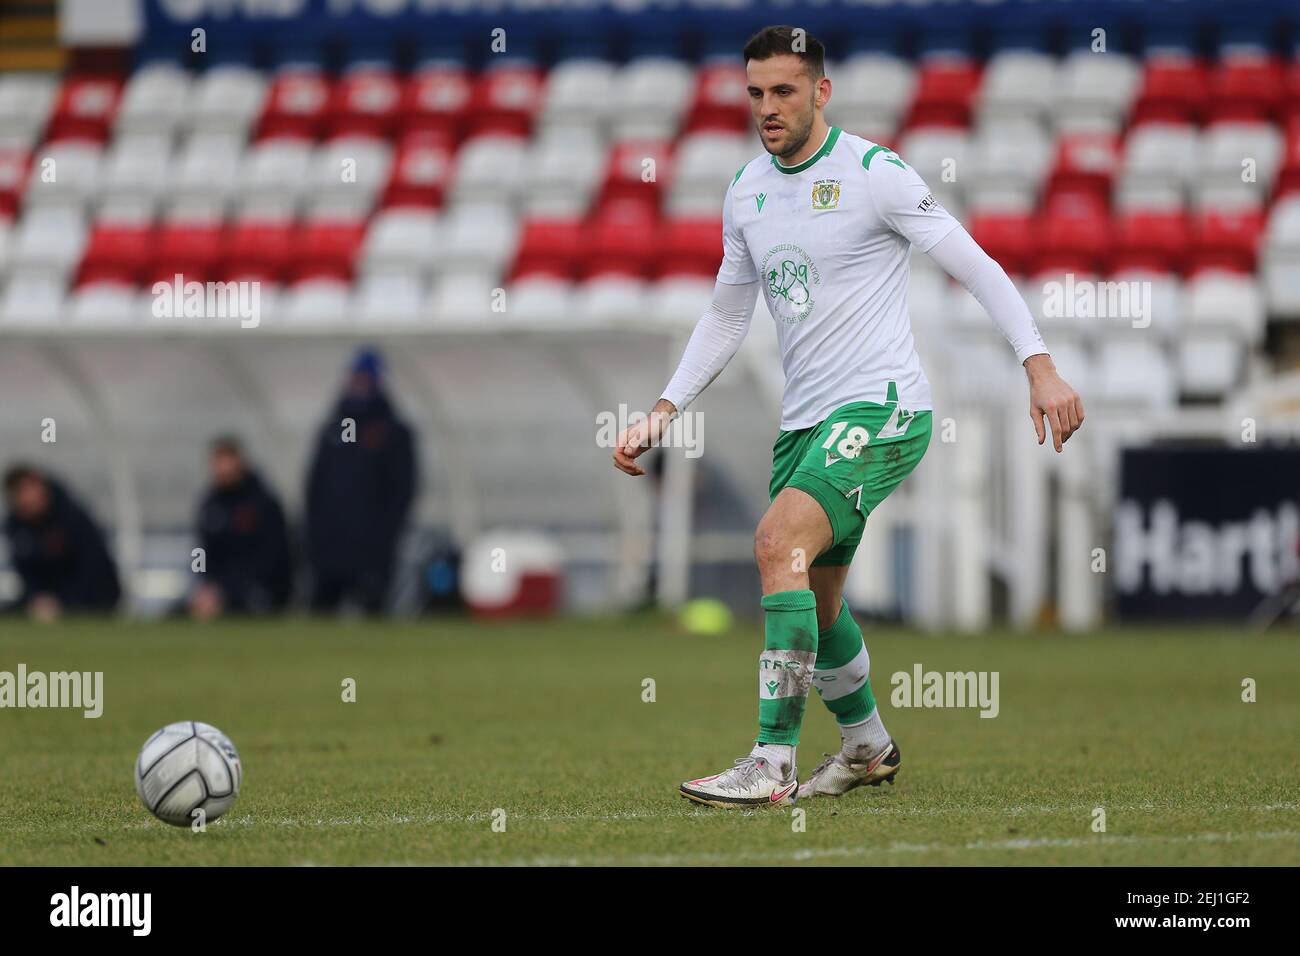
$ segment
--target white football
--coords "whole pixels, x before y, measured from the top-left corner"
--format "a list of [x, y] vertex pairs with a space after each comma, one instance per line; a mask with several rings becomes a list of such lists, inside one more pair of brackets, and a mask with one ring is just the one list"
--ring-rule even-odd
[[142, 747], [135, 766], [136, 790], [144, 806], [159, 819], [175, 826], [190, 826], [197, 819], [210, 823], [230, 809], [238, 795], [242, 774], [240, 759], [232, 741], [216, 728], [201, 722], [186, 721], [171, 724], [152, 734]]

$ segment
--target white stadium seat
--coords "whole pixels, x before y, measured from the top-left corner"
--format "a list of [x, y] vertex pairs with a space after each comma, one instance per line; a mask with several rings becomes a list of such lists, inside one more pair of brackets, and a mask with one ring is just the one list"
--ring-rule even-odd
[[828, 69], [834, 85], [834, 95], [831, 107], [837, 125], [844, 115], [859, 117], [880, 117], [890, 125], [896, 125], [911, 102], [916, 83], [915, 70], [910, 63], [897, 57], [881, 53], [864, 53], [854, 55]]
[[425, 301], [425, 288], [417, 272], [383, 272], [363, 277], [355, 294], [354, 310], [358, 324], [366, 325], [428, 325], [427, 321], [422, 321]]
[[80, 287], [71, 296], [69, 302], [69, 319], [71, 324], [81, 327], [116, 327], [129, 326], [140, 323], [150, 314], [149, 297], [143, 296], [135, 286], [111, 282], [101, 282]]
[[188, 137], [180, 146], [173, 160], [174, 168], [169, 190], [172, 196], [179, 198], [199, 197], [216, 202], [223, 202], [233, 193], [244, 160], [242, 137], [228, 132], [202, 132]]
[[[480, 272], [468, 273], [448, 273], [434, 282], [426, 311], [433, 327], [448, 329], [460, 328], [481, 329], [500, 320], [501, 315], [492, 312], [497, 287], [495, 279]], [[508, 306], [508, 297], [502, 300]]]
[[220, 132], [246, 135], [253, 122], [261, 112], [268, 84], [264, 74], [252, 68], [238, 65], [224, 65], [211, 68], [199, 74], [193, 82], [190, 92], [187, 122], [191, 130], [202, 132]]
[[594, 278], [581, 284], [576, 288], [574, 298], [574, 313], [584, 325], [620, 325], [637, 326], [644, 321], [645, 314], [647, 289], [645, 281], [633, 277], [616, 275], [607, 275]]
[[506, 291], [506, 309], [504, 314], [511, 324], [518, 322], [527, 325], [563, 327], [574, 324], [573, 284], [565, 280], [542, 276], [535, 276], [522, 279], [512, 284]]
[[736, 134], [709, 131], [688, 135], [680, 139], [665, 211], [671, 217], [718, 217], [726, 190], [738, 170], [755, 155], [756, 151], [752, 138]]
[[1108, 51], [1104, 56], [1087, 51], [1077, 51], [1067, 56], [1060, 65], [1058, 78], [1060, 93], [1052, 113], [1059, 130], [1118, 130], [1136, 95], [1140, 84], [1140, 69], [1132, 58], [1118, 51]]
[[613, 87], [617, 72], [615, 65], [607, 61], [590, 59], [561, 60], [548, 74], [539, 123], [543, 131], [556, 127], [566, 127], [604, 121], [609, 118], [613, 100], [603, 95], [592, 95], [596, 90], [602, 94]]
[[1176, 349], [1178, 378], [1181, 393], [1187, 397], [1220, 399], [1225, 397], [1241, 382], [1244, 366], [1245, 350], [1241, 342], [1224, 335], [1191, 335], [1179, 342]]
[[664, 279], [654, 284], [648, 295], [647, 318], [655, 324], [671, 328], [692, 329], [709, 306], [712, 299], [714, 280], [698, 277], [681, 276]]
[[1055, 58], [1041, 52], [1026, 50], [1009, 50], [997, 53], [987, 63], [980, 90], [979, 116], [982, 123], [1000, 118], [1020, 118], [1036, 121], [1047, 115], [1055, 105], [1060, 92], [1057, 62]]
[[1121, 167], [1122, 180], [1133, 182], [1188, 184], [1196, 170], [1196, 158], [1200, 145], [1200, 136], [1195, 127], [1187, 124], [1149, 123], [1136, 127], [1125, 141]]
[[471, 140], [462, 147], [457, 155], [456, 168], [450, 193], [453, 203], [480, 202], [509, 202], [516, 196], [525, 168], [525, 159], [528, 150], [527, 141], [513, 136], [485, 135]]
[[34, 154], [24, 201], [25, 209], [32, 210], [44, 206], [59, 206], [80, 211], [99, 192], [103, 150], [98, 144], [77, 140], [55, 142]]
[[1153, 342], [1141, 341], [1112, 341], [1099, 344], [1093, 381], [1097, 396], [1102, 400], [1111, 404], [1155, 410], [1171, 406], [1177, 401], [1177, 384], [1165, 351]]
[[602, 140], [591, 134], [578, 135], [571, 130], [558, 133], [544, 134], [535, 141], [527, 157], [523, 179], [524, 214], [529, 217], [546, 218], [571, 218], [583, 216], [589, 207], [607, 164], [607, 152]]
[[387, 268], [428, 270], [434, 262], [440, 247], [439, 215], [430, 210], [400, 207], [379, 212], [370, 222], [361, 252], [361, 261], [365, 270], [374, 271]]
[[367, 137], [342, 137], [328, 142], [317, 149], [312, 159], [310, 190], [317, 194], [344, 195], [361, 195], [367, 212], [373, 204], [374, 198], [387, 182], [392, 161], [392, 149], [386, 141]]
[[1200, 150], [1197, 154], [1197, 178], [1200, 184], [1219, 183], [1242, 184], [1244, 173], [1252, 173], [1254, 177], [1250, 182], [1267, 196], [1277, 175], [1283, 148], [1281, 133], [1275, 125], [1265, 122], [1221, 122], [1210, 125], [1202, 134]]
[[448, 211], [442, 221], [442, 241], [431, 265], [435, 273], [471, 269], [484, 271], [499, 270], [514, 252], [518, 238], [518, 222], [512, 211], [502, 204], [460, 205]]
[[148, 64], [132, 73], [126, 84], [114, 123], [115, 135], [142, 133], [170, 133], [189, 116], [191, 78], [189, 73], [178, 65], [158, 62]]
[[631, 61], [622, 67], [616, 75], [610, 97], [614, 140], [636, 139], [659, 140], [670, 139], [677, 134], [682, 116], [686, 109], [695, 84], [695, 72], [690, 66], [676, 59], [650, 57]]
[[297, 283], [284, 292], [281, 301], [282, 324], [308, 328], [313, 327], [329, 328], [350, 324], [352, 319], [350, 285], [337, 279], [318, 278]]
[[10, 260], [10, 273], [16, 275], [25, 272], [40, 273], [65, 280], [79, 262], [87, 237], [84, 217], [77, 211], [63, 207], [47, 208], [30, 209], [15, 229]]
[[14, 275], [5, 286], [3, 295], [0, 299], [0, 324], [10, 326], [56, 326], [62, 321], [65, 292], [65, 282], [57, 277], [41, 274]]
[[242, 196], [300, 197], [308, 187], [314, 151], [311, 142], [288, 138], [275, 138], [255, 144], [245, 154], [238, 175], [237, 188]]
[[101, 181], [100, 205], [143, 199], [153, 201], [167, 189], [167, 182], [172, 167], [170, 135], [154, 132], [118, 135], [104, 157]]
[[16, 72], [0, 74], [0, 136], [19, 136], [21, 141], [29, 141], [31, 137], [37, 136], [45, 126], [58, 94], [60, 83], [58, 76], [54, 74]]
[[1265, 308], [1258, 284], [1253, 277], [1228, 272], [1206, 271], [1194, 276], [1186, 282], [1186, 321], [1184, 331], [1189, 334], [1205, 331], [1221, 332], [1241, 342], [1256, 344], [1262, 343], [1265, 321]]

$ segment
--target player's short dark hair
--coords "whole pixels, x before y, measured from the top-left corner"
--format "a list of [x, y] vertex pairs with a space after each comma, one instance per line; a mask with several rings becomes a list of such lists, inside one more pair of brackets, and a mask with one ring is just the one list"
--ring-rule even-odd
[[33, 466], [25, 463], [20, 463], [12, 466], [6, 470], [3, 480], [3, 486], [6, 494], [13, 494], [21, 483], [31, 479], [45, 481], [44, 475]]
[[744, 60], [765, 60], [778, 55], [794, 55], [802, 61], [811, 78], [816, 81], [825, 76], [825, 53], [823, 45], [806, 30], [786, 25], [775, 25], [762, 28], [748, 40], [743, 51]]

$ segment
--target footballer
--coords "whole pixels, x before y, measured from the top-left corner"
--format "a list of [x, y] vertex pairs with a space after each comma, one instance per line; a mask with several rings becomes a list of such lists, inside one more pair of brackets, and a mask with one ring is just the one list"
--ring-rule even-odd
[[[869, 682], [869, 657], [861, 631], [840, 595], [867, 517], [918, 464], [931, 438], [932, 394], [914, 346], [906, 304], [911, 247], [925, 252], [976, 297], [1009, 341], [1028, 378], [1031, 417], [1041, 445], [1049, 429], [1057, 452], [1085, 420], [1081, 398], [1059, 375], [1024, 302], [1010, 279], [935, 199], [920, 176], [890, 149], [828, 125], [823, 113], [833, 92], [820, 43], [805, 32], [773, 25], [752, 36], [744, 50], [751, 111], [765, 153], [742, 166], [726, 191], [722, 213], [724, 254], [710, 306], [698, 322], [676, 371], [649, 416], [620, 435], [613, 463], [630, 476], [646, 473], [635, 461], [726, 367], [746, 333], [761, 289], [775, 322], [785, 375], [781, 427], [773, 449], [769, 507], [756, 529], [755, 555], [761, 580], [765, 641], [759, 660], [759, 730], [753, 750], [727, 770], [680, 784], [683, 797], [720, 808], [791, 804], [797, 799], [839, 796], [857, 787], [891, 781], [900, 769], [900, 750], [883, 724]], [[840, 726], [841, 748], [799, 785], [795, 755], [810, 687], [815, 687]]]

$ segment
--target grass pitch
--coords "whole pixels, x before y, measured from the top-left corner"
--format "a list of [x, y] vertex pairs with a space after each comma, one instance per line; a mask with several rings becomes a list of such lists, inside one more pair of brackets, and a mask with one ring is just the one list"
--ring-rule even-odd
[[[1233, 631], [1128, 631], [1081, 637], [1041, 636], [927, 637], [894, 630], [868, 632], [873, 687], [904, 758], [897, 786], [861, 789], [838, 801], [807, 801], [802, 832], [789, 810], [721, 811], [690, 804], [675, 792], [680, 780], [721, 770], [749, 749], [755, 727], [757, 624], [741, 625], [725, 637], [691, 637], [658, 618], [541, 624], [281, 622], [214, 625], [79, 622], [50, 627], [0, 625], [0, 669], [104, 671], [104, 714], [96, 720], [65, 710], [0, 710], [0, 863], [82, 865], [363, 864], [1191, 864], [1294, 864], [1300, 861], [1300, 653], [1294, 634], [1246, 638]], [[244, 760], [244, 787], [235, 808], [201, 835], [157, 823], [138, 803], [131, 778], [135, 753], [152, 730], [183, 718], [211, 722], [231, 736]], [[928, 671], [999, 671], [1000, 714], [983, 720], [976, 711], [892, 707], [890, 677], [919, 663]], [[798, 764], [804, 776], [839, 742], [832, 718], [815, 696], [810, 702]], [[1257, 703], [1242, 702], [1242, 680], [1257, 681]], [[356, 680], [357, 703], [342, 702], [342, 681]], [[655, 702], [642, 702], [645, 678], [655, 680]], [[1105, 809], [1105, 833], [1092, 830], [1097, 807]], [[492, 829], [497, 810], [504, 811], [505, 832]]]

